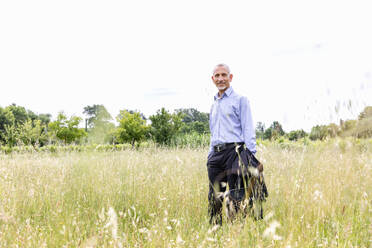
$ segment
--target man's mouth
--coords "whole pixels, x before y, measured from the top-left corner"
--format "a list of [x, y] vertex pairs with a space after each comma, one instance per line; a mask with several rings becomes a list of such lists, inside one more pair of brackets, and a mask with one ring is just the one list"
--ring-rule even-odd
[[224, 84], [218, 84], [217, 87], [219, 90], [224, 90], [226, 87], [226, 85]]

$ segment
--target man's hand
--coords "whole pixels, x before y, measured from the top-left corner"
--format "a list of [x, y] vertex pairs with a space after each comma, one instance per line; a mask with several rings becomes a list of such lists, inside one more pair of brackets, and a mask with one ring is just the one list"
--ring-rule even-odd
[[260, 162], [257, 168], [260, 173], [264, 172], [263, 171], [263, 164], [261, 163]]

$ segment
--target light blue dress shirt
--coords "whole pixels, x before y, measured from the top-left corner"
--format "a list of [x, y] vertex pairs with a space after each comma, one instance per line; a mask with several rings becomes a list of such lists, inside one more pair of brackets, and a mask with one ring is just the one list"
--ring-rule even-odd
[[239, 95], [233, 91], [232, 87], [230, 87], [223, 93], [222, 97], [214, 96], [214, 103], [211, 108], [210, 115], [210, 122], [209, 120], [211, 134], [211, 138], [209, 154], [213, 151], [213, 146], [223, 143], [244, 142], [248, 149], [254, 154], [256, 153], [256, 140], [249, 100], [244, 96]]

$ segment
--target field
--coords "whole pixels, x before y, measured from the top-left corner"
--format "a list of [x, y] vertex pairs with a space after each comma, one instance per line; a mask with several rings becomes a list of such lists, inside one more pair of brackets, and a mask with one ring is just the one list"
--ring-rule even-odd
[[207, 149], [169, 148], [153, 148], [107, 152], [103, 151], [67, 152], [34, 152], [0, 154], [0, 247], [372, 247], [372, 141], [338, 140], [306, 144], [297, 143], [291, 144], [265, 143], [258, 147], [258, 158], [264, 163], [266, 181], [270, 195], [264, 206], [264, 220], [254, 221], [252, 217], [238, 219], [232, 223], [225, 221], [222, 227], [208, 225], [207, 206], [208, 184], [206, 166]]

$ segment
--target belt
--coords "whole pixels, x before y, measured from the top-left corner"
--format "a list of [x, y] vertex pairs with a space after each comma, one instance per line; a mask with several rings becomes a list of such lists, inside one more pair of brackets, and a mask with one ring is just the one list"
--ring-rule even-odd
[[237, 145], [242, 145], [245, 143], [243, 142], [236, 142], [234, 143], [224, 143], [213, 146], [214, 153], [215, 152], [219, 152], [224, 151], [224, 150], [233, 148]]

